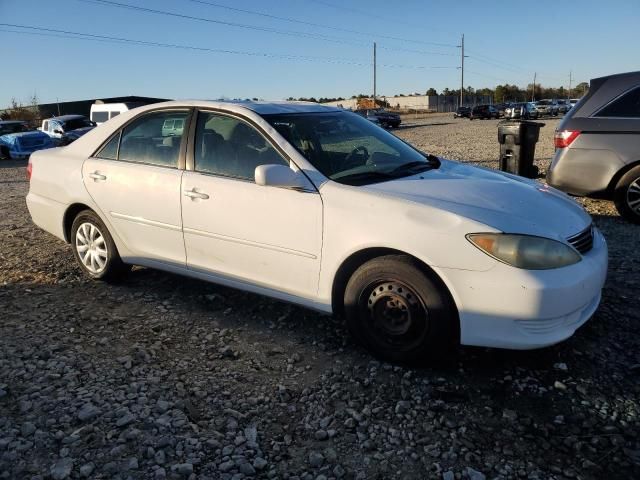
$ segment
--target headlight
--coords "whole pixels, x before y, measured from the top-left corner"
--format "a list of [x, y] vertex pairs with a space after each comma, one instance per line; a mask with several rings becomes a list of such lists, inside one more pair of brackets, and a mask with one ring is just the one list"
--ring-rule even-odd
[[511, 234], [478, 233], [467, 235], [467, 239], [479, 249], [500, 261], [518, 268], [533, 270], [543, 270], [563, 267], [577, 263], [581, 260], [581, 256], [572, 248], [568, 245], [555, 240], [535, 236]]

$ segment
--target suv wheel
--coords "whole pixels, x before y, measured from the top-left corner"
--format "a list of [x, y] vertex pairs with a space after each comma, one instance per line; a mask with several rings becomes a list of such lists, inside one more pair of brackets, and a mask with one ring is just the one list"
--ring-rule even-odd
[[640, 166], [636, 166], [622, 176], [615, 188], [613, 199], [619, 214], [626, 219], [634, 223], [640, 224]]
[[458, 319], [448, 292], [439, 279], [432, 272], [426, 272], [410, 257], [403, 255], [389, 255], [374, 259], [360, 266], [351, 277], [345, 290], [344, 301], [347, 325], [353, 337], [376, 356], [387, 361], [403, 363], [419, 363], [428, 358], [434, 359], [447, 353], [458, 342], [456, 336]]
[[74, 220], [71, 230], [71, 240], [74, 256], [83, 271], [93, 279], [104, 280], [116, 280], [131, 267], [122, 262], [113, 239], [101, 219], [92, 210], [84, 210], [78, 214]]

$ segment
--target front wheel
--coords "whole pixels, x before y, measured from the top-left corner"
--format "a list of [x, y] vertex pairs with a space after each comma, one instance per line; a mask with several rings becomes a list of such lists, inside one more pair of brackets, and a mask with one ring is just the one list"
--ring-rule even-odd
[[621, 177], [615, 188], [613, 199], [617, 210], [622, 217], [633, 223], [640, 224], [640, 166], [636, 166]]
[[446, 355], [457, 342], [458, 321], [456, 311], [448, 292], [440, 280], [435, 274], [420, 267], [416, 261], [406, 255], [388, 255], [371, 260], [358, 268], [348, 282], [344, 296], [345, 314], [348, 327], [353, 337], [378, 358], [392, 362], [413, 364]]
[[122, 262], [113, 239], [101, 219], [92, 210], [86, 210], [79, 213], [74, 220], [71, 231], [71, 239], [74, 255], [82, 270], [93, 279], [110, 281], [117, 279], [130, 268]]

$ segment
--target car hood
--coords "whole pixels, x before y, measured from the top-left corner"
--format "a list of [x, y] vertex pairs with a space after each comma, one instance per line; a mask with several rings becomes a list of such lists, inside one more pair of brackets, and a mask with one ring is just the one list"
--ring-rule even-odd
[[496, 171], [442, 159], [441, 167], [412, 176], [362, 187], [371, 193], [395, 197], [404, 200], [448, 211], [504, 232], [543, 236], [549, 238], [565, 239], [587, 228], [591, 223], [591, 218], [580, 205], [565, 194], [538, 182]]

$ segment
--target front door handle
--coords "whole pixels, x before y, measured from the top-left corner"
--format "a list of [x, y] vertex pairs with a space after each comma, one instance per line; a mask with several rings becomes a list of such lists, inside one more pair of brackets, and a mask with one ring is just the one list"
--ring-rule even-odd
[[209, 199], [209, 195], [205, 193], [199, 192], [194, 189], [190, 190], [186, 190], [184, 191], [184, 195], [191, 198], [192, 199], [202, 199], [204, 200]]
[[103, 175], [96, 171], [89, 174], [89, 177], [95, 180], [96, 181], [103, 181], [107, 179], [108, 178], [104, 175]]

